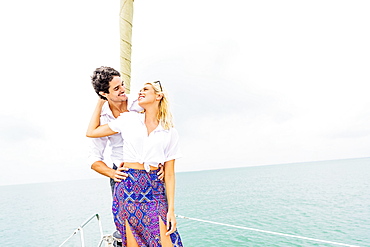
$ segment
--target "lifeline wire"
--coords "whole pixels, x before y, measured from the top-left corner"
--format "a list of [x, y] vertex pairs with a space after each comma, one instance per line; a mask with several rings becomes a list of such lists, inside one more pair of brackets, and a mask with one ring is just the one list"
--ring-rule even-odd
[[179, 215], [176, 215], [176, 217], [186, 219], [203, 222], [219, 225], [231, 227], [236, 228], [253, 231], [266, 233], [283, 236], [289, 237], [296, 238], [313, 241], [331, 244], [340, 246], [353, 247], [359, 247], [361, 246], [345, 244], [336, 242], [323, 240], [311, 238], [300, 236], [287, 234], [269, 231], [251, 228], [246, 227], [238, 226], [227, 224], [210, 221], [187, 217]]

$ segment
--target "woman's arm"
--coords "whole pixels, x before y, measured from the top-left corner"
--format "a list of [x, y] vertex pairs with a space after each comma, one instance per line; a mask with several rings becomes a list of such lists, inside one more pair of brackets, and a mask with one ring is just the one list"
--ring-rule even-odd
[[174, 204], [175, 190], [175, 173], [174, 166], [175, 160], [171, 160], [164, 163], [165, 176], [164, 180], [165, 180], [166, 195], [168, 203], [167, 223], [167, 227], [168, 231], [165, 235], [169, 235], [172, 233], [176, 230], [176, 221]]
[[90, 121], [86, 135], [87, 137], [91, 137], [95, 138], [98, 137], [102, 137], [112, 135], [117, 133], [110, 129], [111, 128], [107, 125], [109, 124], [101, 125], [100, 127], [100, 117], [102, 106], [104, 105], [105, 101], [106, 100], [100, 99], [99, 99], [97, 104]]

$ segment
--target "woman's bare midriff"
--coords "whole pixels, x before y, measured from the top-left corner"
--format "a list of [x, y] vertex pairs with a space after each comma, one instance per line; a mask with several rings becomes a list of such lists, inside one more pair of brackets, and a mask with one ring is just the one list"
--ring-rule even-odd
[[[141, 170], [145, 170], [144, 165], [145, 164], [141, 164], [137, 162], [135, 163], [125, 162], [124, 165], [124, 167], [134, 169]], [[150, 169], [152, 170], [156, 170], [159, 168], [157, 167], [150, 166]]]

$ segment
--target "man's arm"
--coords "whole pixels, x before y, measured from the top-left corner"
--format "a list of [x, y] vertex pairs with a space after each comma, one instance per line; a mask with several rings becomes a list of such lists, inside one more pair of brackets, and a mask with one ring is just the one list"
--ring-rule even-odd
[[90, 165], [91, 163], [91, 168], [97, 172], [112, 179], [116, 182], [119, 182], [127, 177], [127, 174], [122, 172], [128, 170], [125, 168], [120, 166], [117, 170], [114, 169], [106, 165], [107, 164], [103, 161], [104, 159], [104, 153], [105, 149], [108, 144], [108, 138], [106, 137], [103, 137], [99, 138], [91, 138], [90, 141], [90, 147], [88, 159]]
[[[103, 161], [104, 159], [104, 153], [105, 149], [108, 144], [109, 138], [107, 137], [101, 137], [99, 138], [91, 138], [90, 141], [90, 147], [88, 159], [90, 165], [91, 163], [91, 169], [92, 169], [99, 173], [112, 179], [116, 182], [119, 182], [127, 177], [127, 173], [120, 172], [128, 169], [122, 167], [117, 170], [107, 166], [105, 162]], [[100, 100], [96, 108], [101, 108], [102, 104], [104, 104], [104, 101]], [[93, 113], [94, 117], [96, 117], [95, 114], [96, 112]], [[100, 123], [100, 118], [99, 120], [99, 125]]]

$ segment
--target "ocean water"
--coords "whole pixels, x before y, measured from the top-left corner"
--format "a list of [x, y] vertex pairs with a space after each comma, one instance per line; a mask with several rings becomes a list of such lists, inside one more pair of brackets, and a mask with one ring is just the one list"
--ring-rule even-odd
[[[177, 173], [176, 208], [177, 214], [197, 219], [227, 224], [221, 225], [178, 218], [178, 229], [182, 237], [184, 246], [206, 247], [211, 246], [221, 247], [230, 246], [277, 246], [281, 247], [314, 246], [341, 246], [336, 245], [237, 228], [232, 226], [244, 227], [358, 246], [370, 246], [370, 158], [353, 159], [238, 168], [192, 172]], [[97, 179], [36, 184], [0, 186], [0, 246], [58, 246], [73, 233], [76, 228], [95, 213], [100, 213], [104, 234], [112, 233], [114, 229], [111, 213], [111, 197], [108, 179]], [[97, 246], [99, 238], [98, 223], [94, 218], [84, 229], [85, 246]], [[78, 232], [65, 246], [81, 246], [80, 234]]]

